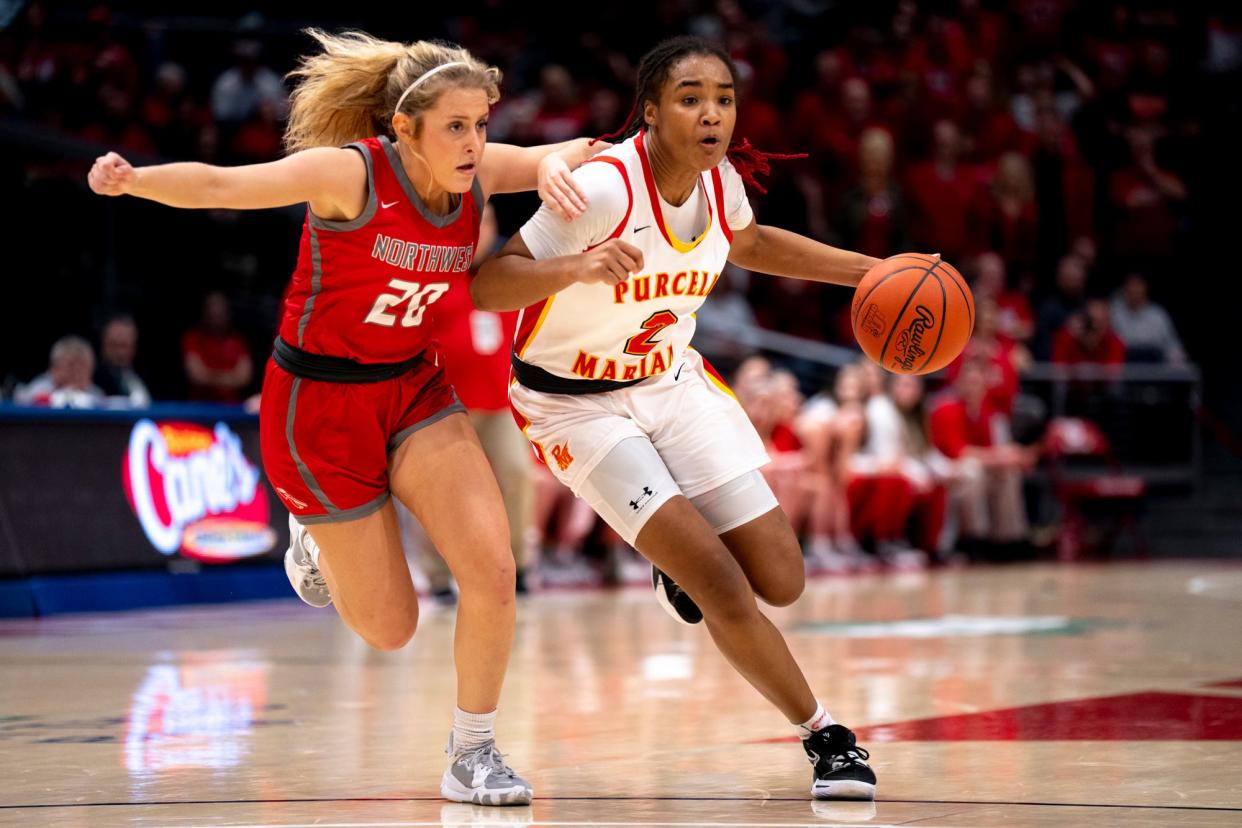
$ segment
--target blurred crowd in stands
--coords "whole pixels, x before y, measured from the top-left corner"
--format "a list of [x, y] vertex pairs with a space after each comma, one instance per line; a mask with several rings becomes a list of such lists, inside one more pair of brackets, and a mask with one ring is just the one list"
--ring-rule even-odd
[[[1213, 173], [1199, 148], [1213, 83], [1236, 78], [1242, 65], [1242, 15], [1159, 0], [899, 0], [875, 3], [662, 0], [572, 16], [576, 39], [540, 38], [523, 3], [468, 3], [420, 29], [404, 19], [342, 19], [338, 9], [312, 21], [327, 28], [353, 24], [395, 39], [448, 37], [503, 68], [503, 96], [489, 123], [490, 140], [532, 144], [613, 132], [628, 112], [638, 56], [663, 36], [688, 32], [719, 40], [735, 58], [740, 73], [738, 138], [770, 151], [807, 153], [806, 159], [776, 163], [765, 194], [752, 193], [761, 220], [880, 257], [907, 250], [941, 253], [971, 280], [978, 308], [975, 336], [964, 356], [932, 380], [887, 376], [864, 361], [841, 366], [827, 387], [796, 361], [720, 353], [742, 403], [770, 445], [774, 460], [767, 472], [817, 568], [835, 572], [878, 564], [915, 567], [1029, 539], [1022, 480], [1038, 458], [1021, 379], [1032, 364], [1184, 363], [1191, 358], [1163, 301], [1193, 308], [1174, 289], [1182, 258], [1197, 232], [1193, 197]], [[43, 186], [76, 215], [107, 230], [54, 257], [46, 290], [80, 298], [65, 328], [47, 331], [36, 358], [29, 347], [0, 363], [5, 397], [32, 405], [146, 404], [153, 397], [239, 402], [257, 392], [283, 286], [292, 268], [301, 211], [262, 217], [215, 210], [188, 223], [168, 212], [85, 197], [84, 172], [94, 156], [113, 148], [140, 164], [165, 159], [249, 164], [279, 157], [288, 90], [282, 77], [312, 42], [290, 25], [252, 13], [199, 35], [172, 13], [143, 16], [99, 6], [78, 13], [31, 1], [0, 23], [0, 116], [39, 130], [37, 142], [9, 130], [23, 160], [3, 170], [38, 203]], [[702, 313], [705, 328], [750, 325], [849, 347], [849, 291], [731, 269]], [[586, 512], [540, 482], [533, 542], [553, 568], [582, 569], [576, 552], [593, 532], [610, 561], [626, 556]], [[501, 236], [513, 232], [535, 205], [528, 199], [497, 200]], [[38, 287], [26, 287], [29, 303], [45, 301]]]

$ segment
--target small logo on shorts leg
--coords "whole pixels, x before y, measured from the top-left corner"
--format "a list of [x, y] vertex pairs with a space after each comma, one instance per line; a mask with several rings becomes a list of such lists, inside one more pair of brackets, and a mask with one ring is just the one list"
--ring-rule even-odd
[[574, 461], [574, 457], [569, 451], [567, 442], [560, 445], [554, 445], [551, 450], [551, 453], [561, 471], [566, 471]]
[[648, 487], [644, 486], [641, 494], [629, 503], [635, 512], [640, 512], [653, 497], [655, 493]]
[[284, 489], [280, 487], [275, 487], [276, 493], [288, 504], [299, 510], [304, 510], [309, 507], [306, 503], [294, 497]]

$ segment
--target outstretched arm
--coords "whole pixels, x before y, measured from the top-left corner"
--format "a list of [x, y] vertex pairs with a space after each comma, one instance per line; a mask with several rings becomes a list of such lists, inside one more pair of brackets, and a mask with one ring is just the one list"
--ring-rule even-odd
[[131, 195], [179, 208], [260, 209], [309, 202], [316, 215], [331, 220], [351, 219], [362, 213], [366, 199], [366, 167], [361, 155], [354, 150], [338, 148], [315, 148], [302, 151], [273, 162], [235, 167], [223, 167], [193, 162], [134, 167], [113, 151], [97, 159], [87, 177], [91, 190], [102, 195]]
[[523, 192], [537, 189], [542, 200], [562, 219], [571, 220], [584, 213], [587, 203], [586, 195], [575, 184], [570, 173], [588, 159], [612, 145], [606, 142], [581, 138], [561, 143], [531, 147], [520, 147], [508, 144], [488, 143], [479, 170], [479, 182], [486, 198], [497, 193]]
[[526, 307], [558, 292], [576, 282], [600, 282], [614, 286], [644, 266], [640, 249], [611, 237], [629, 210], [629, 195], [617, 170], [609, 164], [588, 164], [575, 171], [572, 176], [573, 184], [590, 198], [584, 214], [570, 222], [563, 221], [547, 202], [497, 254], [483, 264], [470, 283], [471, 298], [481, 310], [502, 311]]
[[536, 260], [519, 232], [514, 235], [500, 252], [485, 262], [470, 283], [471, 298], [476, 307], [482, 310], [502, 312], [524, 308], [550, 296], [576, 282], [600, 282], [610, 285], [618, 284], [643, 267], [643, 257], [639, 249], [618, 239], [611, 239], [584, 253]]
[[744, 229], [735, 232], [728, 260], [733, 263], [748, 270], [775, 275], [855, 287], [869, 269], [880, 261], [876, 258], [830, 246], [789, 231], [753, 222]]

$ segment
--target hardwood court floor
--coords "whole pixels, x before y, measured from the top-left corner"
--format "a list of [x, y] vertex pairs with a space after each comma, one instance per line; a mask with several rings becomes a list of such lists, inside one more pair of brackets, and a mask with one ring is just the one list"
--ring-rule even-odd
[[858, 730], [881, 780], [876, 805], [813, 803], [808, 798], [809, 768], [785, 721], [732, 672], [701, 629], [673, 624], [645, 589], [545, 594], [524, 601], [499, 726], [500, 746], [537, 787], [535, 806], [500, 810], [450, 804], [437, 797], [452, 704], [451, 611], [427, 608], [413, 643], [395, 655], [368, 651], [334, 616], [291, 601], [0, 623], [0, 825], [108, 826], [707, 825], [1142, 826], [1242, 824], [1242, 565], [1214, 563], [1152, 563], [1067, 567], [1037, 566], [815, 580], [794, 608], [770, 611], [835, 717]]

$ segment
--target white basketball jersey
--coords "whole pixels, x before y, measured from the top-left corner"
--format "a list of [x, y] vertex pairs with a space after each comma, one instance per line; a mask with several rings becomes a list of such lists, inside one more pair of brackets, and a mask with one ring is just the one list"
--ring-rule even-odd
[[609, 238], [619, 238], [641, 249], [644, 259], [643, 270], [619, 285], [577, 283], [521, 311], [513, 351], [519, 359], [563, 379], [626, 382], [659, 375], [672, 368], [689, 344], [696, 326], [694, 315], [719, 280], [733, 240], [726, 217], [723, 176], [738, 176], [727, 160], [699, 177], [698, 184], [708, 208], [705, 226], [691, 240], [678, 239], [664, 219], [651, 165], [643, 146], [643, 133], [604, 151], [586, 163], [611, 164], [621, 176], [616, 186], [625, 186], [629, 199], [628, 211]]

